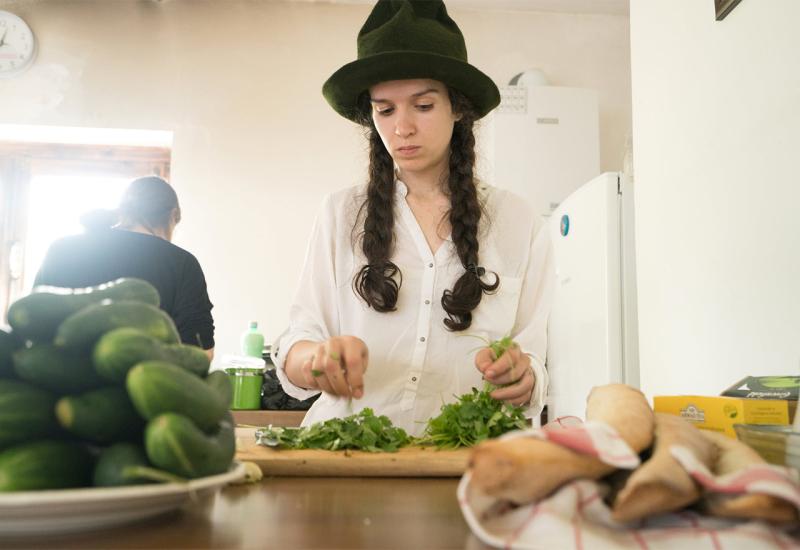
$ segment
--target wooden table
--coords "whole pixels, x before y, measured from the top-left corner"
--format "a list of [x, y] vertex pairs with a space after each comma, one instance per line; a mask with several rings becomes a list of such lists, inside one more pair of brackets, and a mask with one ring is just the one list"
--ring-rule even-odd
[[217, 495], [186, 506], [183, 510], [135, 524], [105, 530], [65, 536], [20, 540], [0, 540], [1, 548], [226, 548], [279, 548], [285, 550], [312, 548], [331, 548], [412, 549], [485, 548], [468, 530], [456, 500], [457, 479], [329, 478], [282, 478], [272, 477], [255, 484], [227, 487]]

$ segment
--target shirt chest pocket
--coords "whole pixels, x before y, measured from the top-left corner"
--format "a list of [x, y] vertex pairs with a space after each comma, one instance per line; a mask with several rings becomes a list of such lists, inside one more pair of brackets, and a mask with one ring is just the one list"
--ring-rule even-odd
[[484, 294], [479, 305], [473, 312], [473, 318], [472, 325], [464, 332], [484, 337], [491, 341], [510, 335], [514, 325], [520, 298], [522, 283], [522, 278], [500, 275], [500, 284], [496, 292], [492, 294]]

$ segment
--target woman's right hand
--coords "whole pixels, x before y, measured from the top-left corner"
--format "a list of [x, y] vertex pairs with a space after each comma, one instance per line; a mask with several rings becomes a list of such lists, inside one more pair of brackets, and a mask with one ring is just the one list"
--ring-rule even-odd
[[335, 336], [317, 344], [311, 356], [302, 364], [301, 371], [308, 388], [318, 389], [331, 395], [349, 398], [361, 398], [364, 393], [364, 375], [368, 362], [368, 350], [366, 344], [360, 339], [354, 336]]

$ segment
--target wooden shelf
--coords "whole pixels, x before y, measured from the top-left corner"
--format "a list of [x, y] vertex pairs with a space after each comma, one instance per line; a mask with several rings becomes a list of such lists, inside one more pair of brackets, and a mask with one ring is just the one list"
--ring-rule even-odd
[[242, 425], [262, 427], [269, 425], [287, 427], [295, 427], [300, 425], [307, 411], [256, 410], [232, 410], [231, 412], [237, 425]]

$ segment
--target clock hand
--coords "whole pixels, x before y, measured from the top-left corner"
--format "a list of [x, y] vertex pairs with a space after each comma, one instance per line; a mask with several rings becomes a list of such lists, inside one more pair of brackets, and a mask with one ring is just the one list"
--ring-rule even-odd
[[6, 28], [3, 33], [3, 35], [4, 36], [0, 37], [0, 47], [4, 46], [5, 44], [4, 40], [7, 33], [8, 29]]

